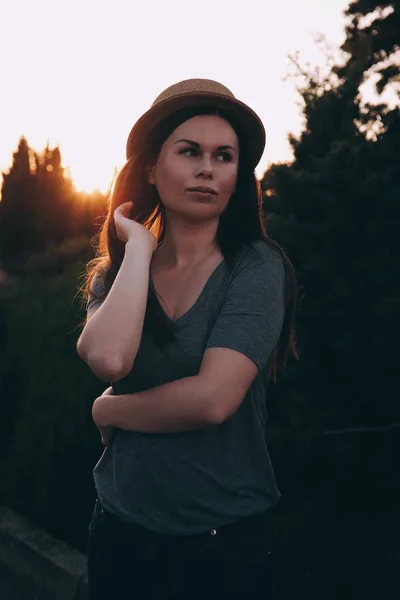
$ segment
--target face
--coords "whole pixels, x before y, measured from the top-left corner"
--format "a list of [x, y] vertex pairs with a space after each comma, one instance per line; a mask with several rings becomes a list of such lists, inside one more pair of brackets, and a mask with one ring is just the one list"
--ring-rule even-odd
[[[217, 115], [198, 115], [182, 123], [167, 139], [164, 143], [157, 161], [149, 175], [149, 182], [155, 185], [161, 200], [167, 212], [178, 214], [194, 221], [215, 219], [223, 213], [235, 189], [238, 171], [239, 155], [239, 142], [235, 131], [227, 121]], [[198, 187], [209, 188], [215, 193], [203, 193], [189, 189]]]

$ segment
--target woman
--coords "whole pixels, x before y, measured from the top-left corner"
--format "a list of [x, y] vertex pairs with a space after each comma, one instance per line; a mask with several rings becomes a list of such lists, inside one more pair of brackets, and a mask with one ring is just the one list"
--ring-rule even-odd
[[284, 366], [289, 350], [296, 354], [293, 330], [295, 284], [292, 266], [279, 246], [267, 237], [263, 226], [261, 192], [254, 170], [264, 151], [265, 133], [259, 117], [220, 83], [193, 78], [166, 88], [132, 129], [127, 142], [127, 162], [116, 179], [107, 216], [100, 237], [98, 257], [88, 265], [87, 321], [78, 342], [78, 353], [100, 379], [113, 383], [94, 404], [92, 414], [106, 447], [93, 473], [98, 496], [89, 528], [88, 563], [90, 599], [171, 598], [270, 598], [272, 593], [272, 509], [280, 499], [265, 440], [265, 397], [268, 379]]

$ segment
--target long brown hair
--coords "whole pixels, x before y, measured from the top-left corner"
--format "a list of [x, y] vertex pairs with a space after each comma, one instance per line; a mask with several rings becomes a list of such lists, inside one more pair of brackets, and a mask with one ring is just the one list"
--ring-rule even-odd
[[[234, 265], [235, 259], [241, 247], [262, 238], [281, 252], [285, 268], [285, 315], [280, 338], [270, 360], [269, 376], [273, 375], [275, 382], [277, 370], [283, 370], [290, 352], [298, 359], [295, 338], [294, 316], [296, 307], [297, 288], [294, 268], [282, 248], [267, 235], [263, 212], [261, 187], [253, 169], [246, 163], [246, 148], [240, 125], [229, 115], [210, 107], [191, 107], [178, 112], [159, 125], [152, 131], [139, 151], [127, 161], [116, 177], [108, 198], [107, 214], [97, 239], [96, 257], [87, 264], [84, 287], [84, 299], [88, 299], [89, 291], [93, 296], [103, 299], [109, 291], [121, 265], [124, 255], [125, 244], [118, 238], [113, 217], [114, 210], [123, 202], [133, 201], [130, 217], [152, 231], [161, 245], [165, 235], [165, 219], [164, 208], [155, 186], [148, 182], [148, 173], [157, 160], [163, 143], [179, 125], [190, 118], [200, 114], [217, 114], [229, 122], [238, 136], [240, 152], [236, 190], [230, 199], [227, 207], [220, 217], [217, 232], [217, 242], [230, 268]], [[150, 285], [144, 325], [157, 343], [162, 344], [174, 338], [174, 334], [163, 310], [151, 286]], [[100, 276], [104, 281], [104, 294], [100, 297], [92, 287], [93, 278]]]

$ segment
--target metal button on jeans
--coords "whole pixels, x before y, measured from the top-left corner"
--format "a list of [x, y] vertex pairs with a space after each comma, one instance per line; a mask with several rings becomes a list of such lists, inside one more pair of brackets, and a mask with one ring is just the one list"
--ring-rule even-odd
[[212, 536], [216, 535], [217, 532], [216, 529], [212, 529], [211, 531], [211, 535], [214, 535]]

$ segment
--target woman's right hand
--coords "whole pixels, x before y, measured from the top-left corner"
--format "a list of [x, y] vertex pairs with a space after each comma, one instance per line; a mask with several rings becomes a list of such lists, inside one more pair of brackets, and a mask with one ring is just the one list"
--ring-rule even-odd
[[148, 244], [153, 254], [157, 247], [157, 241], [154, 235], [145, 227], [141, 224], [129, 218], [129, 216], [133, 203], [131, 202], [124, 202], [114, 212], [114, 219], [117, 235], [120, 240], [126, 243], [133, 240], [140, 245], [144, 244]]

